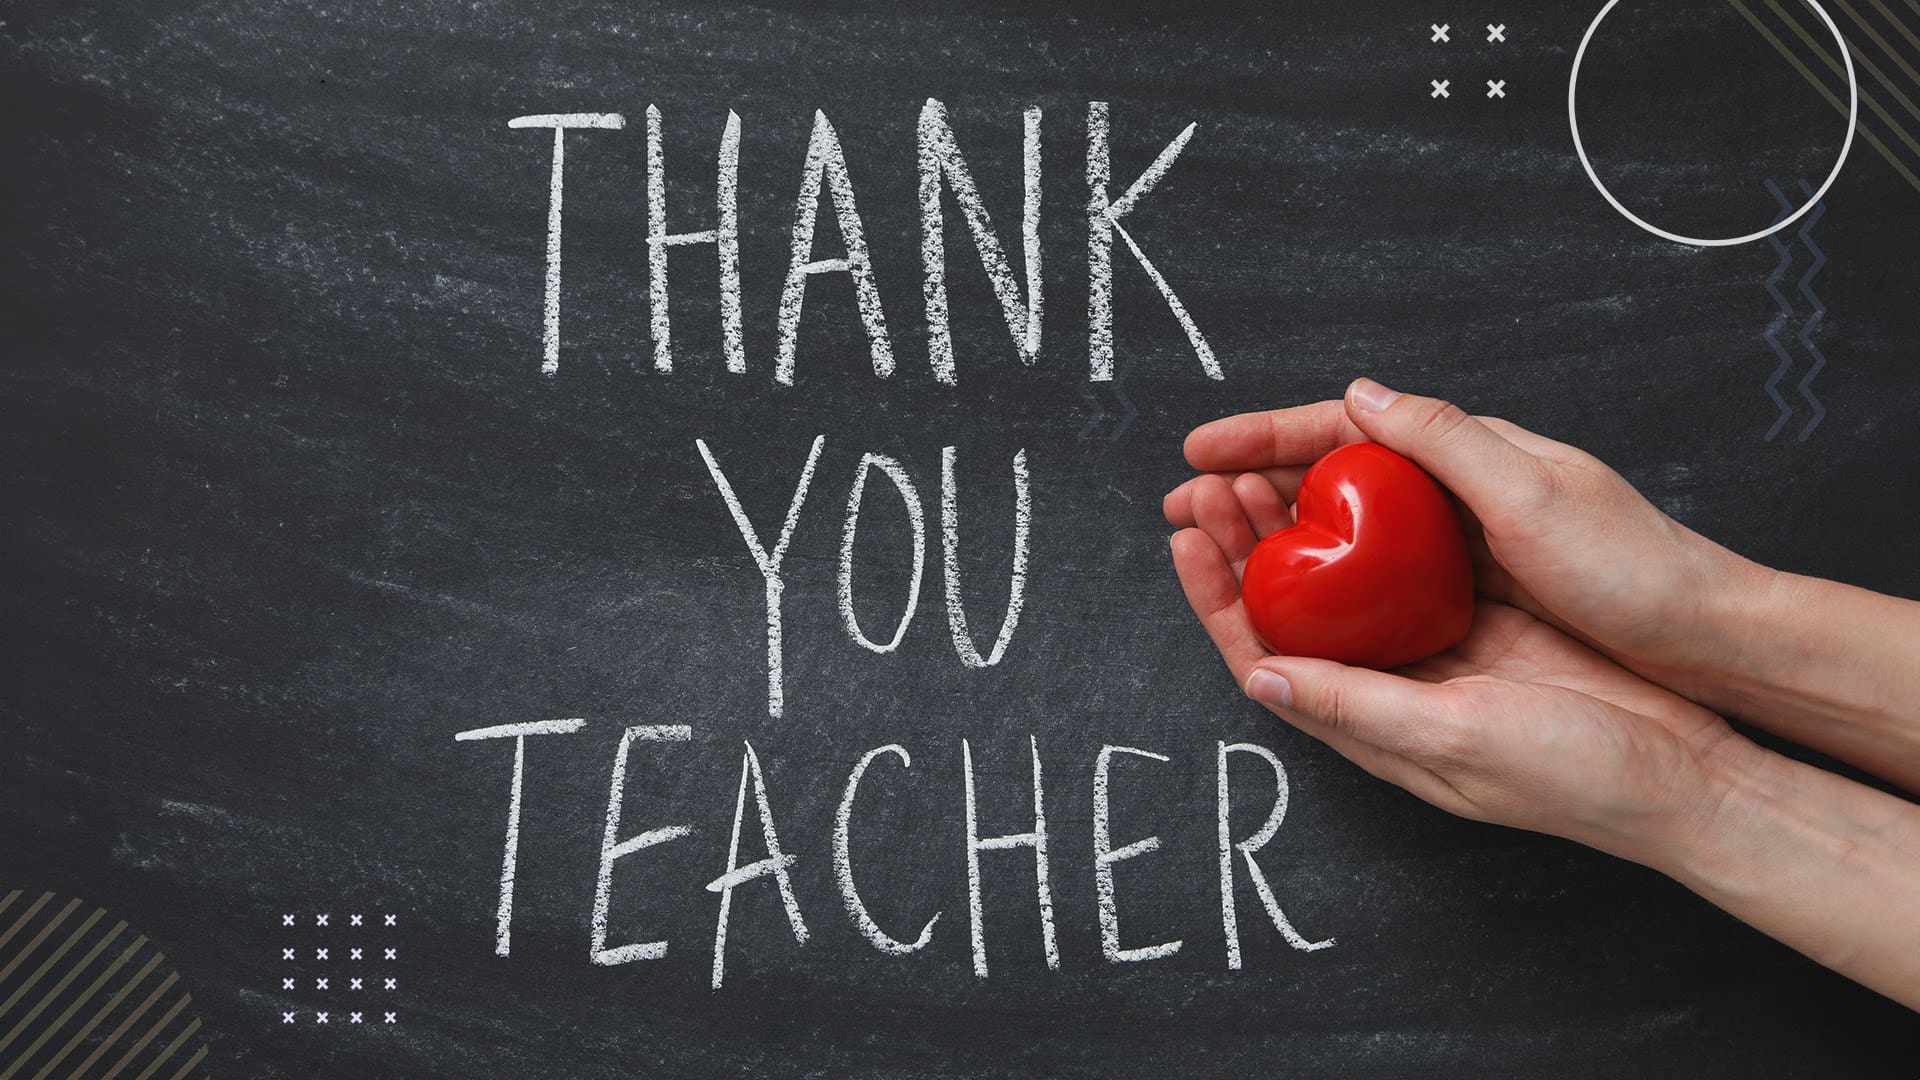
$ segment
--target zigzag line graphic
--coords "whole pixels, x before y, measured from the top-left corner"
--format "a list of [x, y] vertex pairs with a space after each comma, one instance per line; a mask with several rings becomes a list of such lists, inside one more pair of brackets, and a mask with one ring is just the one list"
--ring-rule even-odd
[[1093, 412], [1076, 436], [1076, 441], [1084, 442], [1093, 430], [1107, 414], [1092, 391], [1092, 383], [1090, 379], [1082, 382], [1078, 388], [1081, 398], [1092, 408]]
[[[1804, 442], [1823, 419], [1826, 409], [1810, 390], [1810, 384], [1826, 365], [1826, 359], [1811, 337], [1828, 309], [1810, 287], [1810, 283], [1827, 261], [1823, 251], [1814, 242], [1810, 232], [1827, 209], [1821, 202], [1802, 220], [1798, 233], [1802, 242], [1814, 256], [1814, 262], [1798, 281], [1799, 292], [1814, 306], [1814, 311], [1797, 336], [1813, 359], [1812, 367], [1797, 384], [1798, 393], [1813, 407], [1814, 414], [1797, 436], [1797, 441]], [[1803, 179], [1799, 185], [1807, 197], [1812, 198], [1814, 189]]]
[[[1765, 283], [1765, 288], [1780, 310], [1762, 336], [1780, 360], [1779, 364], [1764, 385], [1765, 391], [1779, 410], [1779, 415], [1764, 436], [1765, 441], [1772, 442], [1792, 415], [1792, 409], [1778, 391], [1778, 385], [1792, 366], [1792, 358], [1778, 338], [1778, 334], [1793, 315], [1793, 308], [1778, 286], [1793, 262], [1791, 252], [1775, 233], [1766, 237], [1781, 259]], [[1771, 179], [1764, 181], [1767, 189], [1781, 205], [1782, 209], [1777, 221], [1792, 213], [1794, 208]]]

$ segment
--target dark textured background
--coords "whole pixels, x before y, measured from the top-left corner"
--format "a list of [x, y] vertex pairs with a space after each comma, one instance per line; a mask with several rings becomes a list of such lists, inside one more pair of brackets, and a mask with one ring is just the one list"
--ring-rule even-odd
[[[207, 1022], [219, 1075], [1041, 1074], [1911, 1076], [1920, 1021], [1734, 922], [1655, 874], [1554, 840], [1454, 820], [1374, 780], [1239, 698], [1177, 594], [1158, 510], [1187, 427], [1220, 413], [1331, 396], [1358, 373], [1450, 397], [1597, 451], [1684, 522], [1758, 559], [1909, 596], [1920, 594], [1913, 245], [1920, 195], [1859, 146], [1820, 221], [1824, 421], [1808, 440], [1766, 443], [1770, 248], [1682, 249], [1638, 232], [1600, 201], [1571, 154], [1563, 100], [1573, 48], [1597, 5], [1317, 4], [987, 7], [910, 14], [893, 5], [156, 2], [128, 6], [32, 0], [0, 7], [4, 341], [4, 719], [0, 755], [0, 880], [105, 903], [163, 943]], [[1775, 213], [1762, 183], [1824, 176], [1841, 123], [1729, 7], [1705, 1], [1620, 8], [1591, 57], [1589, 147], [1622, 196], [1672, 228], [1746, 232]], [[1035, 555], [1027, 613], [1001, 666], [965, 671], [947, 641], [935, 562], [905, 646], [879, 658], [847, 642], [831, 603], [841, 513], [860, 452], [895, 454], [932, 498], [945, 444], [959, 447], [971, 618], [984, 642], [1003, 610], [1012, 450], [1025, 446], [1033, 469]], [[1041, 363], [1019, 366], [966, 239], [949, 238], [961, 384], [940, 389], [927, 376], [919, 288], [913, 121], [928, 95], [944, 99], [1005, 240], [1017, 237], [1019, 109], [1045, 109], [1049, 318]], [[1115, 193], [1188, 121], [1200, 132], [1130, 225], [1208, 332], [1229, 377], [1211, 384], [1124, 247], [1116, 249], [1119, 360], [1140, 415], [1120, 438], [1113, 389], [1085, 398], [1084, 102], [1113, 102]], [[843, 277], [811, 283], [796, 386], [771, 383], [772, 322], [801, 155], [816, 106], [843, 136], [901, 367], [874, 380]], [[643, 112], [663, 107], [675, 229], [710, 220], [713, 151], [728, 107], [744, 117], [742, 204], [749, 375], [721, 370], [710, 247], [675, 250], [676, 373], [654, 375], [646, 332]], [[1241, 876], [1245, 971], [1225, 971], [1213, 861], [1213, 752], [1218, 739], [1269, 744], [1291, 770], [1293, 809], [1263, 861], [1293, 919], [1336, 949], [1295, 953], [1267, 926]], [[316, 995], [279, 992], [280, 912], [400, 911], [407, 972], [393, 1028], [282, 1026]], [[958, 740], [972, 740], [988, 833], [1021, 827], [1029, 733], [1046, 761], [1062, 970], [1042, 966], [1027, 853], [984, 855], [991, 979], [968, 967]], [[612, 940], [671, 937], [667, 959], [602, 970], [587, 963], [587, 928], [611, 751], [624, 723], [691, 723], [693, 745], [636, 749], [625, 830], [685, 820], [695, 835], [621, 863]], [[813, 941], [796, 948], [766, 881], [736, 894], [726, 987], [705, 985], [742, 739], [759, 750]], [[778, 519], [812, 436], [828, 444], [788, 562], [788, 717], [765, 718], [760, 581], [692, 446], [712, 443], [764, 531]], [[1115, 841], [1158, 832], [1163, 850], [1118, 868], [1126, 945], [1185, 938], [1176, 958], [1121, 968], [1100, 959], [1090, 859], [1091, 762], [1104, 741], [1171, 755], [1117, 766]], [[915, 758], [869, 774], [855, 853], [874, 914], [898, 935], [943, 908], [932, 947], [907, 959], [873, 952], [843, 915], [827, 861], [838, 788], [862, 750], [896, 740]], [[628, 130], [569, 135], [564, 355], [557, 379], [537, 374], [549, 134], [505, 121], [541, 111], [622, 111]], [[453, 743], [460, 728], [585, 716], [581, 735], [531, 740], [513, 956], [491, 952], [510, 745]], [[898, 503], [878, 487], [862, 536], [869, 632], [889, 622], [902, 577]], [[1236, 806], [1250, 830], [1270, 794], [1248, 770]]]

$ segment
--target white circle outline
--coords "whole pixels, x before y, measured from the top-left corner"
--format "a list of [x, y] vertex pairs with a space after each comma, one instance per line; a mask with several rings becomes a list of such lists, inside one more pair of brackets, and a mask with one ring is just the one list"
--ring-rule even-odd
[[1767, 228], [1735, 238], [1706, 239], [1684, 236], [1659, 228], [1628, 210], [1601, 182], [1587, 156], [1577, 123], [1576, 88], [1584, 55], [1592, 38], [1606, 16], [1619, 4], [1621, 0], [1608, 0], [1586, 30], [1574, 58], [1568, 86], [1568, 119], [1576, 153], [1587, 176], [1609, 205], [1635, 225], [1654, 235], [1673, 242], [1703, 247], [1735, 246], [1768, 237], [1792, 224], [1810, 211], [1826, 194], [1838, 178], [1853, 144], [1857, 124], [1859, 91], [1851, 54], [1838, 26], [1818, 0], [1807, 0], [1839, 45], [1845, 65], [1849, 92], [1849, 108], [1845, 138], [1838, 158], [1822, 185], [1798, 210]]

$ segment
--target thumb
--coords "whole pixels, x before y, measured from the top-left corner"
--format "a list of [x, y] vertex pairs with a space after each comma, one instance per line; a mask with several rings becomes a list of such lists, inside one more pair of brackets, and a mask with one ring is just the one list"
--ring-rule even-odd
[[1542, 460], [1521, 449], [1454, 404], [1439, 399], [1398, 393], [1371, 379], [1361, 378], [1349, 385], [1345, 401], [1348, 417], [1368, 438], [1413, 460], [1475, 510], [1507, 505], [1539, 491], [1547, 482]]
[[1453, 735], [1454, 729], [1440, 700], [1445, 688], [1374, 670], [1306, 657], [1272, 657], [1260, 662], [1246, 679], [1246, 695], [1289, 718], [1299, 718], [1353, 740], [1411, 759], [1429, 758], [1439, 742]]

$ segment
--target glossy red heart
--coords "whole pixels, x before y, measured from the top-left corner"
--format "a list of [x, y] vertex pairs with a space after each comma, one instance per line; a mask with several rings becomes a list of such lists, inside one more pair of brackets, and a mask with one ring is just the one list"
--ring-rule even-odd
[[1317, 657], [1382, 669], [1411, 663], [1449, 648], [1466, 636], [1472, 622], [1474, 601], [1471, 565], [1461, 525], [1444, 490], [1413, 462], [1376, 443], [1358, 442], [1335, 449], [1306, 472], [1296, 501], [1296, 525], [1273, 532], [1259, 542], [1243, 568], [1242, 594], [1254, 627], [1276, 654]]

